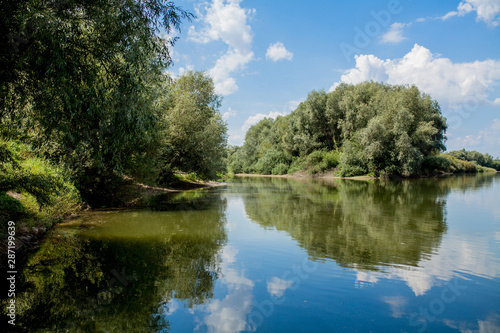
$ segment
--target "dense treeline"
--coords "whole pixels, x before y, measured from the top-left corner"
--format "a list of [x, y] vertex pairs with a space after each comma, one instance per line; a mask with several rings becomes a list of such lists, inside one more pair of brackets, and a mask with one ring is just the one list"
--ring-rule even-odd
[[26, 211], [26, 202], [30, 200], [41, 206], [50, 205], [65, 186], [76, 187], [83, 200], [92, 206], [119, 204], [117, 194], [125, 176], [140, 177], [146, 174], [149, 182], [167, 184], [174, 180], [173, 171], [178, 170], [197, 173], [201, 177], [213, 178], [217, 173], [225, 171], [226, 126], [219, 113], [220, 97], [215, 94], [212, 80], [202, 72], [189, 72], [173, 80], [165, 71], [172, 63], [170, 52], [177, 38], [168, 37], [170, 32], [180, 29], [181, 21], [193, 19], [193, 15], [169, 1], [161, 0], [144, 1], [130, 0], [89, 1], [78, 0], [58, 1], [0, 1], [1, 30], [0, 121], [0, 195], [3, 213], [13, 212], [8, 207], [16, 206], [19, 214]]
[[475, 165], [494, 169], [500, 172], [500, 160], [496, 159], [496, 161], [491, 155], [487, 153], [483, 154], [479, 152], [475, 151], [467, 151], [464, 149], [461, 150], [449, 152], [445, 154], [453, 158], [449, 160], [457, 159], [462, 161], [466, 161], [470, 162]]
[[[339, 176], [354, 176], [368, 174], [376, 176], [385, 175], [413, 176], [433, 173], [437, 171], [465, 171], [462, 165], [448, 156], [440, 154], [445, 150], [446, 119], [442, 115], [438, 103], [419, 91], [415, 86], [390, 85], [372, 82], [367, 82], [356, 85], [341, 84], [333, 92], [314, 91], [289, 115], [272, 119], [266, 118], [250, 128], [247, 133], [243, 147], [231, 147], [229, 154], [229, 169], [235, 173], [283, 174], [305, 169], [316, 172], [337, 168]], [[483, 165], [489, 167], [494, 166], [489, 162]]]

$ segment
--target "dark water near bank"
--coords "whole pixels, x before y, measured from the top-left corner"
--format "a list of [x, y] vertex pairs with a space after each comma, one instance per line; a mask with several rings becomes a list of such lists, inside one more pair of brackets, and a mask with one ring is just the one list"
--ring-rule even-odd
[[17, 297], [17, 329], [33, 332], [339, 332], [500, 332], [500, 175], [480, 175], [405, 181], [401, 182], [336, 180], [324, 181], [259, 178], [234, 179], [227, 187], [182, 194], [157, 200], [157, 209], [146, 211], [96, 212], [57, 227], [29, 261], [22, 274], [26, 284]]

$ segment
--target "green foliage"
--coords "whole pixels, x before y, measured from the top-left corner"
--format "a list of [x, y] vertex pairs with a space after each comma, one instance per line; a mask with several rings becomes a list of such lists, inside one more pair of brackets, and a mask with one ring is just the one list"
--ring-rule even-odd
[[[69, 175], [63, 168], [55, 166], [45, 159], [35, 157], [32, 150], [28, 145], [13, 141], [0, 140], [0, 215], [12, 219], [29, 215], [53, 218], [67, 215], [80, 207], [80, 201], [77, 189], [69, 179]], [[18, 194], [19, 200], [5, 193], [9, 191]]]
[[467, 151], [464, 149], [456, 151], [451, 151], [447, 153], [448, 155], [452, 156], [461, 160], [475, 162], [479, 165], [481, 166], [488, 167], [493, 167], [493, 165], [494, 161], [492, 156], [488, 154], [483, 154], [479, 152], [475, 151]]
[[395, 86], [371, 82], [367, 82], [356, 85], [341, 84], [333, 92], [317, 91], [311, 92], [306, 100], [290, 115], [273, 120], [265, 119], [250, 128], [247, 133], [244, 145], [230, 156], [229, 165], [244, 172], [269, 172], [269, 161], [260, 162], [264, 158], [268, 159], [265, 151], [272, 150], [282, 152], [292, 162], [288, 172], [307, 169], [314, 173], [334, 168], [340, 166], [339, 174], [343, 176], [353, 176], [367, 173], [408, 176], [419, 175], [422, 171], [422, 164], [426, 157], [444, 150], [445, 131], [447, 126], [438, 104], [428, 96], [419, 92], [415, 86]]
[[[264, 154], [258, 161], [254, 166], [256, 172], [260, 174], [274, 174], [273, 171], [281, 164], [286, 166], [290, 165], [284, 152], [273, 149], [268, 149]], [[280, 167], [280, 170], [284, 168]], [[275, 170], [278, 171], [278, 169]]]
[[228, 166], [228, 171], [234, 174], [236, 174], [244, 172], [244, 163], [243, 159], [244, 155], [242, 150], [241, 147], [235, 146], [229, 146], [227, 150], [228, 158], [227, 156]]
[[500, 160], [494, 160], [491, 165], [492, 168], [498, 171], [500, 171]]
[[273, 168], [272, 173], [274, 175], [283, 175], [287, 173], [288, 171], [289, 166], [287, 164], [283, 163], [279, 163]]
[[165, 88], [166, 98], [159, 104], [163, 112], [164, 128], [160, 145], [160, 158], [159, 163], [161, 172], [170, 169], [177, 169], [187, 172], [195, 172], [203, 177], [214, 179], [218, 173], [227, 171], [225, 158], [227, 142], [227, 126], [218, 110], [222, 99], [214, 91], [214, 85], [212, 79], [202, 72], [187, 72]]
[[427, 174], [432, 174], [442, 172], [450, 172], [452, 166], [452, 162], [443, 154], [438, 155], [433, 155], [425, 157], [422, 163], [422, 171]]
[[12, 220], [16, 221], [26, 214], [26, 210], [20, 201], [14, 198], [3, 191], [4, 192], [0, 192], [0, 218], [3, 223]]
[[449, 155], [445, 154], [442, 156], [445, 156], [450, 162], [450, 171], [456, 173], [471, 173], [476, 172], [478, 171], [477, 164], [473, 162], [462, 160], [456, 157]]
[[[0, 82], [0, 135], [30, 143], [37, 155], [42, 155], [57, 163], [62, 162], [76, 174], [78, 186], [85, 195], [99, 195], [100, 189], [111, 184], [105, 178], [118, 172], [129, 171], [143, 161], [151, 158], [156, 153], [162, 124], [158, 105], [164, 83], [168, 78], [162, 73], [172, 62], [169, 51], [175, 40], [157, 36], [159, 30], [170, 32], [179, 28], [181, 20], [194, 17], [169, 1], [156, 0], [148, 1], [41, 1], [2, 1], [0, 8], [2, 32], [0, 39], [2, 71]], [[29, 191], [35, 191], [40, 187], [33, 178], [24, 186], [37, 185]], [[43, 200], [43, 193], [39, 193], [37, 198]], [[113, 192], [112, 187], [105, 192]]]

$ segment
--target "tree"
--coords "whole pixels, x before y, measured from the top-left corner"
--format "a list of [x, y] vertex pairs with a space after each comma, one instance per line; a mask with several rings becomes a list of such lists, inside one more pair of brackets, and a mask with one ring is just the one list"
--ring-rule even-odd
[[158, 97], [158, 87], [165, 79], [163, 72], [172, 62], [169, 50], [176, 40], [158, 37], [159, 28], [169, 32], [180, 27], [181, 19], [191, 19], [193, 15], [176, 6], [171, 1], [157, 0], [146, 1], [132, 0], [89, 1], [83, 0], [39, 1], [30, 0], [25, 2], [15, 1], [2, 2], [0, 11], [2, 35], [0, 41], [3, 52], [0, 57], [4, 70], [1, 80], [0, 130], [4, 136], [29, 142], [38, 152], [57, 162], [61, 161], [74, 170], [81, 190], [90, 191], [88, 195], [98, 196], [92, 191], [107, 187], [106, 181], [114, 172], [128, 170], [135, 160], [153, 152], [158, 140], [159, 116], [156, 104]]
[[[242, 151], [232, 155], [232, 162], [236, 157], [243, 158], [242, 169], [246, 172], [264, 172], [268, 173], [276, 167], [271, 161], [281, 164], [280, 171], [287, 165], [294, 170], [309, 167], [312, 161], [321, 160], [324, 165], [314, 170], [324, 170], [327, 165], [334, 166], [338, 164], [339, 151], [342, 152], [340, 172], [342, 176], [353, 176], [369, 172], [412, 176], [422, 172], [422, 165], [427, 158], [444, 150], [446, 120], [442, 115], [438, 104], [427, 95], [423, 94], [414, 86], [395, 86], [372, 82], [365, 82], [357, 85], [340, 84], [333, 92], [315, 91], [289, 115], [279, 118], [275, 121], [265, 119], [250, 128], [247, 133]], [[336, 153], [329, 155], [328, 151]]]
[[352, 105], [347, 111], [352, 113], [351, 109], [357, 109], [357, 113], [350, 116], [346, 115], [346, 121], [342, 124], [344, 136], [344, 144], [351, 142], [350, 150], [344, 150], [343, 167], [347, 170], [350, 166], [349, 155], [355, 154], [359, 157], [356, 164], [375, 174], [383, 173], [410, 176], [419, 174], [425, 157], [430, 156], [445, 149], [444, 142], [446, 138], [444, 134], [447, 127], [445, 119], [442, 115], [438, 104], [427, 95], [420, 93], [416, 87], [398, 86], [393, 86], [370, 82], [358, 85], [346, 93], [344, 100], [358, 100], [357, 104]]
[[225, 157], [227, 142], [227, 125], [223, 120], [219, 110], [221, 103], [221, 97], [215, 94], [213, 80], [204, 73], [189, 71], [180, 77], [167, 87], [165, 92], [167, 96], [161, 107], [166, 127], [163, 133], [161, 160], [163, 172], [169, 172], [174, 168], [188, 172], [195, 172], [209, 178], [215, 178], [218, 172], [225, 172], [226, 165]]

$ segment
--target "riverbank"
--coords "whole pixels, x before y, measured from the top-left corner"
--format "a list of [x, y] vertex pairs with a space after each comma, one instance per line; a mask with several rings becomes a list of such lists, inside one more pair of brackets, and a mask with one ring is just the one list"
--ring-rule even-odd
[[[129, 177], [124, 177], [124, 182], [117, 194], [118, 201], [122, 204], [111, 206], [91, 209], [88, 205], [84, 204], [62, 215], [58, 214], [51, 216], [45, 214], [37, 216], [33, 215], [28, 215], [14, 221], [15, 225], [16, 261], [17, 267], [21, 267], [30, 254], [36, 251], [40, 243], [51, 229], [59, 224], [77, 217], [84, 212], [106, 209], [110, 209], [114, 210], [119, 209], [147, 208], [153, 204], [152, 198], [159, 195], [171, 193], [176, 193], [205, 188], [217, 187], [226, 185], [226, 183], [215, 181], [202, 181], [200, 180], [192, 181], [185, 179], [180, 180], [174, 186], [166, 187], [152, 186], [138, 182]], [[6, 232], [0, 235], [0, 269], [6, 268], [8, 248], [7, 244], [8, 236]], [[25, 198], [19, 193], [10, 191], [6, 194], [11, 198], [20, 202]]]
[[332, 171], [322, 172], [314, 174], [303, 171], [299, 171], [292, 174], [276, 175], [251, 174], [245, 173], [234, 174], [235, 177], [261, 177], [284, 178], [300, 178], [323, 179], [355, 179], [366, 180], [373, 179], [377, 179], [380, 177], [368, 176], [368, 175], [348, 177], [342, 177], [336, 176], [336, 171]]
[[[337, 176], [336, 170], [329, 170], [331, 171], [316, 173], [315, 174], [305, 171], [299, 171], [292, 174], [276, 175], [254, 174], [242, 173], [234, 174], [235, 177], [257, 177], [280, 178], [299, 178], [322, 179], [339, 179], [362, 180], [369, 180], [380, 179], [385, 178], [380, 176], [364, 175], [359, 176], [345, 177]], [[468, 172], [467, 173], [461, 172], [442, 172], [414, 177], [407, 178], [401, 177], [388, 177], [391, 178], [403, 179], [418, 178], [430, 178], [446, 176], [453, 175], [466, 174], [489, 173], [496, 173], [500, 172], [494, 169], [486, 167], [484, 171]]]

